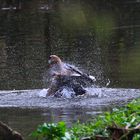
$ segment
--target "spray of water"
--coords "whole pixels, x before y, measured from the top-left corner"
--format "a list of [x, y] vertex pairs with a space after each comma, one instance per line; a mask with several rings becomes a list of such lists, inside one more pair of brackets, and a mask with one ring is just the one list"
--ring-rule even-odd
[[[68, 79], [68, 80], [67, 84], [66, 84], [59, 89], [53, 96], [58, 97], [72, 98], [78, 95], [82, 95], [84, 94], [80, 94], [79, 90], [80, 91], [82, 92], [84, 89], [87, 96], [89, 94], [92, 92], [89, 90], [91, 87], [95, 86], [96, 78], [93, 76], [83, 72], [76, 67], [77, 66], [71, 65], [68, 63], [62, 63], [62, 66], [61, 66], [63, 70], [66, 70], [71, 72], [71, 76], [70, 74], [69, 79], [67, 76], [67, 79], [63, 79], [66, 81]], [[38, 93], [39, 98], [40, 97], [47, 97], [48, 91], [48, 89], [44, 89], [42, 90]], [[44, 78], [43, 78], [46, 83], [46, 79], [48, 82], [48, 78], [47, 80], [45, 76]], [[78, 91], [78, 94], [75, 92]], [[78, 87], [75, 86], [79, 85], [78, 86]], [[90, 87], [89, 89], [87, 87]], [[96, 96], [95, 93], [94, 96]]]

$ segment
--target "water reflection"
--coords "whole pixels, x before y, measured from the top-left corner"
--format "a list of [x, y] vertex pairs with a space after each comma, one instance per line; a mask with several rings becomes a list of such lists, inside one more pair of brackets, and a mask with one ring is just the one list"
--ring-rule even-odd
[[[0, 89], [19, 89], [40, 88], [48, 86], [42, 80], [45, 72], [48, 68], [47, 59], [50, 54], [56, 54], [64, 58], [64, 60], [77, 65], [91, 74], [97, 76], [99, 86], [104, 86], [107, 78], [111, 80], [111, 87], [139, 87], [140, 79], [138, 78], [140, 66], [139, 61], [139, 35], [139, 2], [132, 2], [128, 0], [124, 2], [120, 1], [115, 2], [111, 1], [110, 2], [104, 1], [94, 1], [90, 0], [86, 1], [81, 0], [79, 1], [48, 1], [44, 0], [40, 1], [34, 0], [24, 2], [19, 0], [16, 1], [1, 1], [0, 20], [0, 71], [1, 69], [0, 78], [1, 80], [0, 85]], [[9, 7], [17, 7], [17, 9], [4, 10], [1, 8], [7, 8]]]
[[[55, 109], [30, 109], [12, 108], [1, 108], [0, 110], [1, 114], [0, 116], [0, 120], [11, 126], [14, 129], [19, 131], [25, 138], [27, 140], [31, 139], [31, 137], [29, 137], [29, 134], [37, 128], [37, 126], [45, 122], [49, 122], [47, 123], [53, 122], [64, 121], [66, 122], [68, 127], [70, 127], [71, 126], [73, 122], [77, 122], [79, 120], [80, 122], [84, 122], [88, 120], [93, 116], [93, 112], [95, 117], [96, 113], [97, 115], [96, 111], [92, 110], [84, 110], [76, 108], [62, 109], [63, 108]], [[101, 112], [103, 110], [102, 108]]]
[[[1, 91], [0, 94], [0, 120], [8, 124], [15, 129], [19, 131], [25, 136], [27, 137], [29, 133], [30, 133], [36, 128], [38, 124], [42, 124], [44, 122], [52, 122], [65, 121], [69, 127], [70, 126], [71, 126], [73, 122], [77, 122], [78, 120], [82, 122], [89, 121], [97, 115], [105, 111], [110, 110], [115, 106], [121, 106], [125, 104], [132, 99], [140, 97], [140, 90], [138, 89], [121, 89], [99, 88], [94, 88], [96, 87], [92, 88], [86, 89], [91, 92], [89, 94], [81, 97], [69, 98], [64, 98], [46, 97], [48, 98], [40, 97], [38, 96], [41, 90], [28, 90], [20, 91], [22, 90], [16, 91]], [[101, 96], [96, 96], [99, 94]]]

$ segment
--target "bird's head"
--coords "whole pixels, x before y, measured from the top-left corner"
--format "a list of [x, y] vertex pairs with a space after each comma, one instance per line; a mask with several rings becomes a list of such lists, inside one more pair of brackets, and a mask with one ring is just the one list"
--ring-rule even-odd
[[58, 56], [54, 55], [50, 55], [49, 60], [48, 61], [49, 65], [57, 64], [61, 64], [62, 61], [61, 60]]

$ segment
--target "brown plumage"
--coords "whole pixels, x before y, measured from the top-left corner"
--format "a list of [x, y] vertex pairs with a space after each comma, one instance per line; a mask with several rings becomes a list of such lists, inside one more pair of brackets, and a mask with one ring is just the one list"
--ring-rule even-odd
[[50, 86], [48, 90], [48, 94], [47, 94], [48, 96], [53, 95], [58, 89], [59, 91], [60, 85], [60, 80], [62, 75], [69, 75], [72, 73], [64, 67], [64, 63], [62, 61], [58, 56], [54, 55], [50, 55], [48, 62], [49, 64], [50, 69], [49, 71], [51, 82]]
[[[80, 92], [85, 92], [84, 89], [82, 89], [81, 85], [76, 86], [78, 85], [74, 83], [73, 82], [71, 77], [74, 76], [79, 76], [83, 77], [83, 78], [91, 81], [92, 82], [95, 80], [93, 79], [88, 75], [82, 72], [73, 66], [72, 66], [68, 64], [63, 63], [61, 59], [58, 56], [54, 55], [50, 55], [48, 63], [49, 63], [50, 70], [49, 75], [50, 73], [51, 82], [50, 86], [48, 90], [48, 94], [46, 95], [50, 96], [48, 95], [53, 95], [61, 88], [59, 87], [63, 87], [64, 82], [64, 80], [66, 85], [69, 85], [76, 91], [80, 89]], [[71, 85], [68, 83], [72, 82], [72, 85]]]
[[54, 55], [50, 55], [48, 63], [49, 63], [50, 69], [50, 76], [52, 76], [65, 75], [69, 76], [73, 74], [73, 71], [67, 68], [67, 67], [58, 56]]

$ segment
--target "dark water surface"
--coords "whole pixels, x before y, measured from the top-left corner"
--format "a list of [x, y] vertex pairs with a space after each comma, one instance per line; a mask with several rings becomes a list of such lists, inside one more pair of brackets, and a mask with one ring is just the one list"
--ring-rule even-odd
[[[37, 108], [32, 109], [16, 108], [10, 108], [6, 107], [8, 108], [0, 108], [1, 115], [0, 116], [0, 120], [1, 120], [12, 127], [14, 129], [18, 131], [24, 136], [26, 140], [28, 139], [32, 139], [29, 135], [36, 129], [39, 124], [43, 124], [45, 122], [51, 123], [52, 122], [64, 121], [67, 122], [68, 127], [70, 127], [73, 122], [77, 122], [77, 120], [84, 122], [87, 121], [87, 118], [91, 118], [94, 114], [90, 114], [91, 112], [91, 110], [86, 109], [86, 111], [85, 113], [85, 109], [76, 109], [71, 108], [67, 109], [62, 108], [56, 109], [43, 109]], [[88, 113], [89, 110], [89, 115]]]
[[[37, 125], [46, 121], [49, 122], [53, 121], [56, 122], [62, 120], [66, 121], [69, 125], [77, 120], [85, 121], [91, 118], [96, 114], [100, 113], [105, 110], [110, 110], [110, 106], [120, 104], [120, 105], [124, 104], [130, 100], [139, 97], [140, 77], [140, 6], [140, 2], [136, 0], [119, 0], [115, 1], [101, 0], [67, 0], [63, 1], [59, 0], [32, 0], [28, 1], [16, 0], [11, 1], [3, 0], [0, 3], [0, 91], [0, 120], [4, 121], [14, 128], [23, 132], [24, 136], [34, 129]], [[47, 78], [48, 80], [47, 74], [48, 66], [47, 62], [50, 54], [55, 54], [60, 56], [64, 61], [77, 66], [83, 71], [95, 76], [97, 80], [94, 87], [90, 89], [91, 95], [84, 97], [73, 99], [56, 99], [52, 98], [46, 99], [38, 96], [39, 91], [38, 89], [48, 88]], [[109, 80], [110, 82], [107, 89], [106, 86]]]
[[[88, 1], [80, 0], [76, 1], [72, 0], [61, 1], [45, 0], [37, 1], [39, 0], [22, 1], [18, 0], [14, 2], [2, 1], [0, 5], [0, 80], [0, 90], [26, 89], [36, 89], [44, 87], [47, 87], [46, 77], [46, 72], [48, 68], [47, 62], [50, 54], [56, 54], [63, 58], [63, 60], [79, 67], [86, 72], [88, 72], [92, 75], [96, 76], [98, 86], [105, 86], [107, 78], [111, 80], [110, 87], [139, 88], [140, 82], [140, 75], [139, 71], [140, 67], [140, 18], [139, 14], [140, 2], [128, 0], [123, 1], [119, 0], [115, 2], [111, 1], [109, 2], [105, 0], [86, 0]], [[17, 10], [12, 9], [17, 6]], [[3, 9], [11, 7], [11, 9]]]
[[113, 107], [117, 107], [122, 106], [133, 99], [136, 98], [140, 97], [140, 90], [138, 89], [128, 89], [116, 88], [118, 89], [112, 88], [93, 88], [89, 87], [91, 88], [87, 88], [88, 93], [84, 96], [72, 98], [65, 98], [47, 97], [39, 96], [43, 94], [39, 94], [45, 91], [45, 89], [35, 90], [27, 90], [1, 91], [0, 94], [0, 120], [6, 123], [15, 129], [22, 133], [22, 134], [26, 139], [30, 139], [29, 135], [38, 125], [43, 123], [44, 122], [52, 122], [65, 121], [69, 127], [73, 125], [71, 124], [78, 121], [83, 122], [90, 121], [91, 119], [96, 117], [97, 115], [102, 113], [105, 111], [110, 111]]

